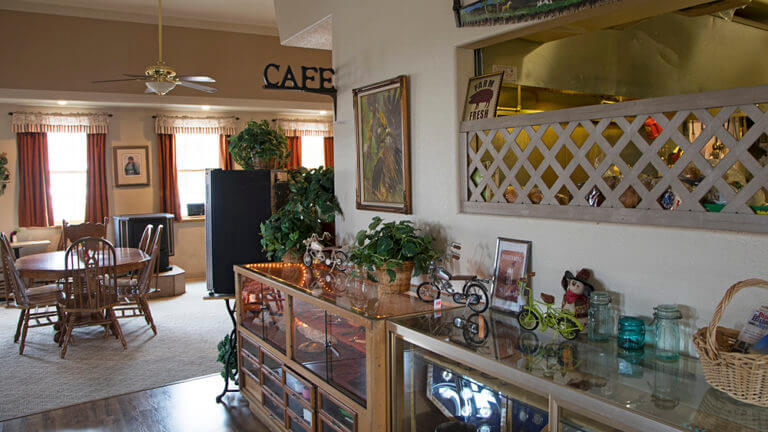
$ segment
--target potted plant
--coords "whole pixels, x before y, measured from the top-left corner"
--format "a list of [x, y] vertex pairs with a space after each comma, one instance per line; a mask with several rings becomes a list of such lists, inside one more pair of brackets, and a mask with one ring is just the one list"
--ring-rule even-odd
[[249, 121], [246, 128], [236, 135], [229, 138], [229, 151], [234, 161], [244, 169], [248, 170], [257, 169], [276, 169], [284, 166], [289, 154], [287, 139], [281, 128], [273, 129], [265, 119], [259, 122]]
[[378, 216], [373, 218], [367, 229], [358, 232], [355, 238], [355, 248], [351, 251], [350, 260], [361, 270], [366, 272], [369, 279], [379, 283], [379, 292], [403, 292], [409, 289], [411, 277], [426, 272], [430, 262], [439, 257], [439, 252], [432, 246], [433, 238], [429, 233], [422, 234], [414, 226], [412, 221], [388, 222], [382, 224], [382, 219]]
[[286, 204], [261, 225], [261, 231], [262, 237], [261, 244], [270, 259], [282, 260], [286, 262], [298, 262], [304, 248], [303, 241], [313, 234], [322, 234], [324, 224], [333, 222], [337, 213], [343, 214], [334, 191], [334, 173], [332, 168], [308, 169], [301, 167], [289, 172], [289, 182], [290, 198]]
[[8, 184], [10, 180], [10, 171], [7, 167], [8, 161], [6, 152], [0, 154], [0, 195], [3, 195]]

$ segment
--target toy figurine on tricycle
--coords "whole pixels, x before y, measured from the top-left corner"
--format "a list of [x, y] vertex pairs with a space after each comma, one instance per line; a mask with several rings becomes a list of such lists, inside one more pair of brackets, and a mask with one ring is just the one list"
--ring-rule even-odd
[[[443, 265], [444, 258], [439, 258], [429, 264], [426, 274], [430, 280], [420, 284], [417, 289], [417, 295], [422, 301], [431, 302], [441, 297], [442, 292], [451, 295], [454, 303], [465, 304], [472, 310], [478, 313], [484, 312], [489, 306], [489, 301], [486, 286], [491, 281], [487, 279], [480, 279], [475, 275], [455, 275], [449, 272]], [[446, 256], [459, 261], [461, 245], [457, 243], [451, 243]], [[454, 291], [452, 281], [462, 281], [463, 285], [460, 291]]]
[[337, 247], [327, 247], [322, 244], [323, 240], [331, 239], [331, 236], [327, 231], [320, 236], [314, 234], [303, 242], [306, 246], [306, 250], [302, 261], [305, 266], [310, 267], [314, 264], [323, 263], [332, 270], [338, 270], [343, 272], [347, 269], [348, 256], [343, 250]]
[[549, 327], [554, 329], [557, 333], [569, 340], [575, 339], [583, 329], [582, 324], [578, 321], [573, 313], [567, 310], [553, 307], [555, 297], [544, 293], [540, 294], [543, 302], [534, 300], [531, 288], [527, 285], [529, 278], [535, 275], [535, 273], [528, 273], [527, 277], [518, 279], [518, 288], [520, 295], [525, 296], [526, 302], [518, 316], [518, 322], [523, 329], [531, 331], [536, 329], [542, 323], [541, 331], [545, 330]]

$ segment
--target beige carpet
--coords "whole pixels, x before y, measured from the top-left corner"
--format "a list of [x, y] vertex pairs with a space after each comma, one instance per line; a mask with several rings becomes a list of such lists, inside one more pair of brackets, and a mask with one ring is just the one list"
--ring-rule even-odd
[[29, 329], [24, 356], [18, 355], [18, 345], [12, 342], [18, 317], [18, 310], [0, 308], [0, 421], [58, 407], [156, 387], [182, 380], [219, 372], [220, 364], [216, 362], [218, 342], [231, 331], [231, 324], [223, 301], [202, 301], [205, 290], [205, 282], [187, 283], [187, 293], [173, 298], [151, 300], [150, 305], [158, 330], [158, 335], [154, 336], [142, 318], [120, 320], [128, 346], [126, 351], [114, 337], [105, 341], [101, 327], [79, 328], [73, 333], [75, 340], [69, 347], [66, 358], [60, 360], [58, 347], [53, 341], [53, 327]]

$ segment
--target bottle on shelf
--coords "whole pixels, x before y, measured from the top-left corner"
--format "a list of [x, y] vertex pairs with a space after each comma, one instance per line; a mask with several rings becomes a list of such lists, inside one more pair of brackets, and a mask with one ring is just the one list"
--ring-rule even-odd
[[750, 347], [757, 342], [768, 333], [768, 306], [764, 305], [753, 311], [749, 319], [739, 334], [738, 338], [732, 349], [733, 352], [738, 352], [747, 353]]

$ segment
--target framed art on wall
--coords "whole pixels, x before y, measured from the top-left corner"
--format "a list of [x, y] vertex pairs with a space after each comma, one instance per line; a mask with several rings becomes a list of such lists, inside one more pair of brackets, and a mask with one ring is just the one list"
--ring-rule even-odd
[[469, 121], [496, 117], [496, 110], [503, 77], [503, 72], [477, 76], [469, 79], [468, 84], [463, 114], [463, 121]]
[[531, 271], [530, 257], [533, 242], [498, 237], [497, 242], [494, 271], [494, 285], [492, 303], [492, 307], [498, 310], [516, 312], [520, 311], [524, 301], [518, 290], [517, 281]]
[[357, 176], [356, 207], [359, 209], [411, 214], [410, 152], [407, 77], [402, 75], [395, 78], [359, 88], [353, 90], [355, 119], [357, 166]]
[[115, 187], [150, 185], [148, 157], [148, 148], [144, 146], [113, 147]]

